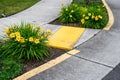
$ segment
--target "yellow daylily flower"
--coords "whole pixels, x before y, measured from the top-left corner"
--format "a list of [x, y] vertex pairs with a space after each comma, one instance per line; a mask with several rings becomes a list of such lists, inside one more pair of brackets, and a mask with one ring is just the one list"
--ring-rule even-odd
[[15, 37], [15, 33], [11, 33], [9, 36], [11, 37], [9, 38], [14, 38]]
[[95, 21], [98, 21], [99, 19], [97, 15], [95, 18]]
[[20, 41], [21, 39], [21, 37], [20, 36], [16, 36], [15, 42], [16, 41]]
[[20, 32], [15, 32], [16, 37], [19, 36], [20, 36]]
[[35, 39], [34, 42], [34, 43], [38, 44], [40, 42], [39, 39]]
[[93, 14], [91, 18], [94, 19], [95, 17]]
[[34, 41], [33, 37], [30, 37], [29, 40], [29, 42], [33, 42]]

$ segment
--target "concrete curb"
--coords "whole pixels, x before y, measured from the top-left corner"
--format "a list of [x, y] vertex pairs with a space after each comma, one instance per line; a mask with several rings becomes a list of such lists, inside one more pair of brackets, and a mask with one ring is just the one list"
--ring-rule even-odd
[[114, 17], [112, 11], [106, 2], [106, 0], [102, 0], [102, 1], [105, 6], [107, 10], [109, 19], [108, 23], [104, 29], [102, 30], [110, 30], [110, 29], [114, 23]]

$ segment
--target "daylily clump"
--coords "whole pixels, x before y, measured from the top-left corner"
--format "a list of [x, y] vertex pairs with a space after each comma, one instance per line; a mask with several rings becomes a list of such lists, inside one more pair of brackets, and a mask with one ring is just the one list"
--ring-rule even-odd
[[77, 24], [77, 26], [88, 28], [99, 29], [103, 29], [107, 23], [108, 19], [108, 17], [105, 7], [102, 3], [98, 2], [95, 3], [93, 2], [92, 1], [90, 5], [86, 5], [85, 3], [81, 2], [75, 2], [67, 6], [63, 6], [63, 8], [61, 9], [59, 18], [60, 22], [64, 23], [69, 24], [69, 23], [75, 25], [73, 24]]
[[47, 48], [48, 48], [47, 44], [48, 40], [48, 38], [52, 33], [50, 29], [49, 31], [49, 29], [45, 31], [43, 28], [44, 27], [38, 26], [38, 27], [32, 24], [23, 24], [23, 23], [20, 25], [14, 25], [7, 28], [6, 29], [4, 32], [5, 34], [4, 40], [5, 44], [3, 47], [4, 50], [3, 54], [7, 56], [13, 56], [21, 59], [22, 58], [29, 60], [34, 58], [39, 59], [43, 59], [45, 55], [46, 57], [48, 54]]

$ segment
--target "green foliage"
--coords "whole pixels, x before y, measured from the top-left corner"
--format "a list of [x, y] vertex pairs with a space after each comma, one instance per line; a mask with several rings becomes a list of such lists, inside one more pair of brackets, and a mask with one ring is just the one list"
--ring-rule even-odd
[[0, 80], [12, 80], [12, 79], [20, 74], [22, 70], [22, 65], [19, 60], [17, 61], [16, 61], [12, 58], [6, 58], [2, 60], [0, 60], [0, 65], [2, 65], [2, 70], [0, 70]]
[[4, 40], [3, 44], [4, 43], [1, 48], [2, 52], [0, 56], [13, 57], [20, 59], [30, 60], [32, 59], [43, 60], [46, 55], [47, 57], [48, 53], [48, 48], [47, 44], [48, 38], [51, 33], [51, 31], [49, 30], [45, 31], [41, 28], [43, 27], [37, 27], [31, 24], [26, 24], [22, 23], [21, 25], [14, 25], [9, 27], [11, 28], [7, 28], [5, 31], [6, 36], [5, 36]]
[[81, 27], [89, 28], [98, 29], [103, 29], [106, 25], [108, 21], [108, 16], [105, 6], [104, 7], [103, 3], [99, 2], [96, 2], [92, 0], [90, 4], [91, 5], [86, 5], [86, 4], [85, 0], [84, 2], [77, 1], [73, 1], [73, 4], [77, 4], [78, 5], [80, 10], [80, 14], [78, 15], [80, 15], [79, 24]]
[[[99, 4], [99, 6], [98, 6], [94, 4], [92, 6], [86, 7], [88, 6], [84, 7], [81, 8], [81, 13], [82, 12], [84, 12], [80, 15], [82, 15], [82, 19], [80, 21], [80, 26], [83, 26], [87, 28], [99, 29], [103, 29], [107, 23], [108, 19], [108, 16], [106, 11], [103, 5]], [[83, 10], [82, 8], [85, 8], [87, 10]]]
[[80, 10], [77, 4], [72, 4], [70, 5], [66, 6], [68, 7], [63, 7], [60, 13], [59, 20], [64, 23], [73, 23], [79, 21], [80, 17], [79, 13], [80, 15]]

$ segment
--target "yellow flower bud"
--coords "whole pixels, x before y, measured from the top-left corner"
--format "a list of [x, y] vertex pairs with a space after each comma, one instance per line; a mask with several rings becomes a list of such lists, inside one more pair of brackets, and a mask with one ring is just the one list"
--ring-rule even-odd
[[73, 11], [75, 10], [71, 10], [71, 13], [75, 12]]
[[25, 39], [23, 38], [21, 38], [20, 41], [21, 43], [25, 43]]
[[88, 13], [88, 16], [91, 16], [91, 13]]
[[72, 18], [72, 15], [68, 16], [71, 18]]
[[51, 30], [49, 28], [47, 31], [48, 34], [52, 34]]
[[101, 11], [100, 7], [99, 9], [98, 7], [98, 11]]
[[101, 19], [102, 19], [102, 16], [100, 15], [97, 16]]
[[86, 16], [85, 19], [89, 19], [89, 16]]
[[68, 8], [66, 8], [66, 11], [68, 11]]
[[81, 23], [84, 24], [85, 23], [85, 19], [81, 19]]
[[30, 24], [30, 28], [33, 29], [35, 26], [32, 24]]
[[93, 14], [91, 18], [94, 19], [95, 17]]

